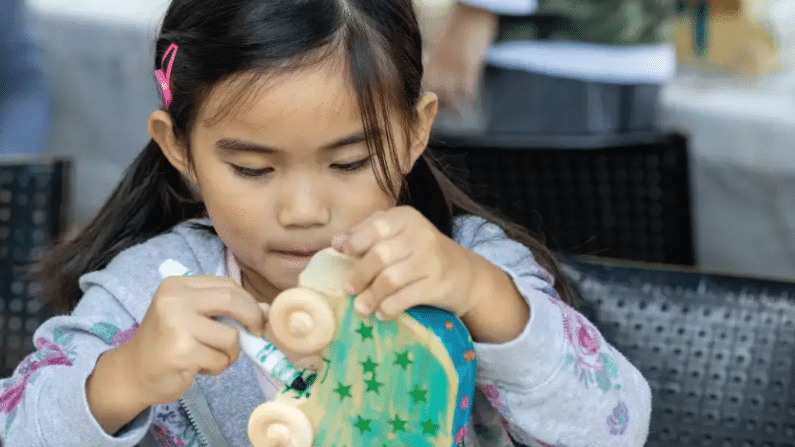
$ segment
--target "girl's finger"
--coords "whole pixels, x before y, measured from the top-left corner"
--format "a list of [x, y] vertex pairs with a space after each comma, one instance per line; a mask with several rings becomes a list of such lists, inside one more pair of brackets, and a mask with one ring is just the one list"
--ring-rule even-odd
[[348, 255], [357, 257], [363, 255], [372, 248], [371, 247], [380, 241], [391, 238], [399, 234], [404, 229], [404, 224], [400, 219], [392, 218], [388, 219], [383, 217], [385, 213], [375, 213], [369, 217], [359, 225], [359, 228], [352, 231], [343, 244], [343, 252]]
[[411, 256], [411, 252], [402, 240], [396, 239], [389, 240], [380, 242], [370, 250], [357, 262], [353, 266], [351, 270], [346, 276], [346, 293], [357, 294], [367, 288], [383, 270], [396, 263], [404, 260]]
[[199, 374], [211, 375], [215, 376], [219, 375], [232, 364], [226, 354], [218, 350], [209, 347], [205, 345], [200, 345], [197, 349], [197, 360], [200, 366], [199, 370], [196, 372]]
[[201, 315], [197, 315], [189, 321], [192, 333], [198, 342], [202, 345], [225, 354], [229, 365], [233, 363], [238, 359], [240, 353], [239, 342], [239, 334], [237, 329], [231, 326], [226, 324]]
[[410, 285], [425, 278], [425, 273], [415, 268], [409, 268], [412, 266], [407, 262], [402, 262], [392, 265], [381, 271], [375, 279], [370, 287], [357, 296], [354, 305], [357, 311], [364, 315], [368, 315], [380, 307], [383, 300]]
[[254, 335], [263, 336], [266, 318], [265, 313], [254, 298], [250, 294], [240, 287], [230, 287], [214, 287], [198, 290], [196, 295], [192, 301], [198, 313], [208, 316], [225, 316], [237, 320]]
[[408, 309], [421, 304], [426, 304], [428, 281], [424, 279], [414, 282], [398, 290], [394, 293], [384, 298], [376, 310], [377, 314], [386, 319], [392, 319], [396, 318], [402, 313]]
[[209, 316], [228, 316], [237, 320], [245, 326], [253, 334], [261, 336], [264, 330], [266, 309], [257, 305], [256, 299], [248, 292], [230, 278], [208, 275], [196, 275], [181, 277], [168, 277], [167, 281], [181, 281], [187, 288], [193, 299], [190, 300], [199, 313]]

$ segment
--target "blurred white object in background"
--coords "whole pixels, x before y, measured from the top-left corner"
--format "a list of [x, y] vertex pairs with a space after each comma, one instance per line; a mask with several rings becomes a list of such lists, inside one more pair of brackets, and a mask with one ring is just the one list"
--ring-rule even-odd
[[51, 127], [46, 149], [48, 153], [69, 156], [74, 162], [73, 221], [69, 223], [73, 228], [83, 224], [96, 213], [121, 177], [122, 172], [149, 141], [146, 125], [149, 114], [161, 106], [154, 77], [154, 56], [153, 39], [170, 0], [26, 0], [30, 11], [31, 26], [41, 45], [43, 65], [49, 77], [51, 96]]
[[26, 0], [30, 7], [47, 14], [69, 16], [76, 19], [87, 20], [98, 20], [115, 23], [121, 25], [139, 24], [157, 26], [160, 16], [165, 13], [169, 0]]
[[795, 66], [795, 0], [767, 0], [759, 3], [767, 3], [766, 12], [760, 11], [762, 21], [770, 26], [776, 36], [779, 40], [782, 60], [783, 64], [791, 67]]

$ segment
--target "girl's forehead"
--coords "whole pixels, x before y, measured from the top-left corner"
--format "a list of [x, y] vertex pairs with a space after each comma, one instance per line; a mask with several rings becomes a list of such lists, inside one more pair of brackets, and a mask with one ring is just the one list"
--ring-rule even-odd
[[250, 74], [234, 76], [217, 84], [209, 94], [202, 112], [202, 122], [207, 128], [219, 123], [233, 123], [258, 127], [267, 125], [273, 121], [281, 121], [288, 115], [305, 114], [337, 120], [361, 121], [356, 94], [345, 71], [325, 65], [274, 75], [262, 75]]

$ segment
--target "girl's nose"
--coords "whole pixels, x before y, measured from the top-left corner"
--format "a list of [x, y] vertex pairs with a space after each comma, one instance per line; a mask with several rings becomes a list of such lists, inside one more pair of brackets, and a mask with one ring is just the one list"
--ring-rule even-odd
[[302, 181], [300, 182], [293, 182], [290, 187], [286, 188], [282, 191], [277, 212], [277, 216], [280, 223], [283, 227], [304, 227], [321, 226], [328, 223], [329, 213], [327, 202], [323, 195], [322, 189], [319, 185], [315, 185], [310, 181]]

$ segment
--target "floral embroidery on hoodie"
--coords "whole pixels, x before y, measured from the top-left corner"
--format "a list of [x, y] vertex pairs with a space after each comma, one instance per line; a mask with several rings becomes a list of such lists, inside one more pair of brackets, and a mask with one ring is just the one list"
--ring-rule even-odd
[[629, 420], [629, 412], [627, 406], [623, 401], [619, 401], [616, 407], [612, 410], [612, 414], [607, 417], [607, 422], [609, 433], [615, 436], [624, 434], [627, 428]]
[[548, 444], [538, 440], [534, 440], [542, 447], [567, 447], [566, 445], [560, 442], [557, 443], [553, 445], [554, 444]]
[[580, 380], [587, 386], [594, 381], [603, 392], [607, 392], [613, 389], [620, 389], [621, 385], [617, 382], [618, 376], [618, 366], [614, 358], [609, 353], [599, 350], [607, 345], [603, 342], [599, 332], [591, 323], [570, 307], [558, 299], [550, 297], [551, 301], [561, 310], [565, 335], [567, 340], [573, 349], [574, 354], [567, 354], [564, 360], [564, 367], [571, 367]]
[[101, 322], [102, 323], [97, 323], [91, 326], [91, 331], [96, 335], [103, 339], [107, 343], [115, 347], [120, 345], [127, 341], [135, 332], [139, 328], [137, 323], [128, 329], [124, 331], [112, 324]]
[[600, 351], [602, 347], [608, 347], [602, 340], [600, 333], [588, 320], [562, 301], [554, 287], [554, 278], [547, 270], [540, 266], [536, 266], [534, 274], [546, 282], [541, 291], [549, 296], [550, 301], [560, 309], [563, 319], [564, 332], [569, 345], [573, 348], [574, 354], [568, 354], [564, 359], [564, 367], [571, 367], [581, 382], [587, 385], [593, 382], [604, 392], [622, 387], [617, 383], [618, 375], [618, 366], [616, 361], [609, 353]]
[[202, 447], [195, 427], [190, 422], [188, 415], [182, 406], [175, 402], [167, 405], [159, 405], [151, 428], [155, 436], [162, 445], [172, 447]]
[[22, 400], [27, 384], [35, 379], [34, 374], [37, 370], [45, 366], [57, 365], [72, 366], [76, 354], [72, 347], [72, 335], [64, 335], [57, 328], [54, 332], [54, 343], [40, 337], [35, 342], [36, 351], [26, 357], [16, 371], [20, 376], [15, 380], [8, 380], [3, 383], [4, 390], [0, 394], [0, 413], [8, 413], [6, 421], [6, 432], [9, 429], [15, 417], [18, 404]]
[[495, 409], [497, 409], [500, 415], [504, 418], [509, 416], [509, 411], [507, 407], [501, 398], [499, 391], [497, 387], [493, 385], [477, 385]]
[[152, 429], [157, 440], [164, 446], [169, 447], [186, 447], [183, 441], [173, 434], [167, 428], [162, 425], [156, 423], [152, 425]]

